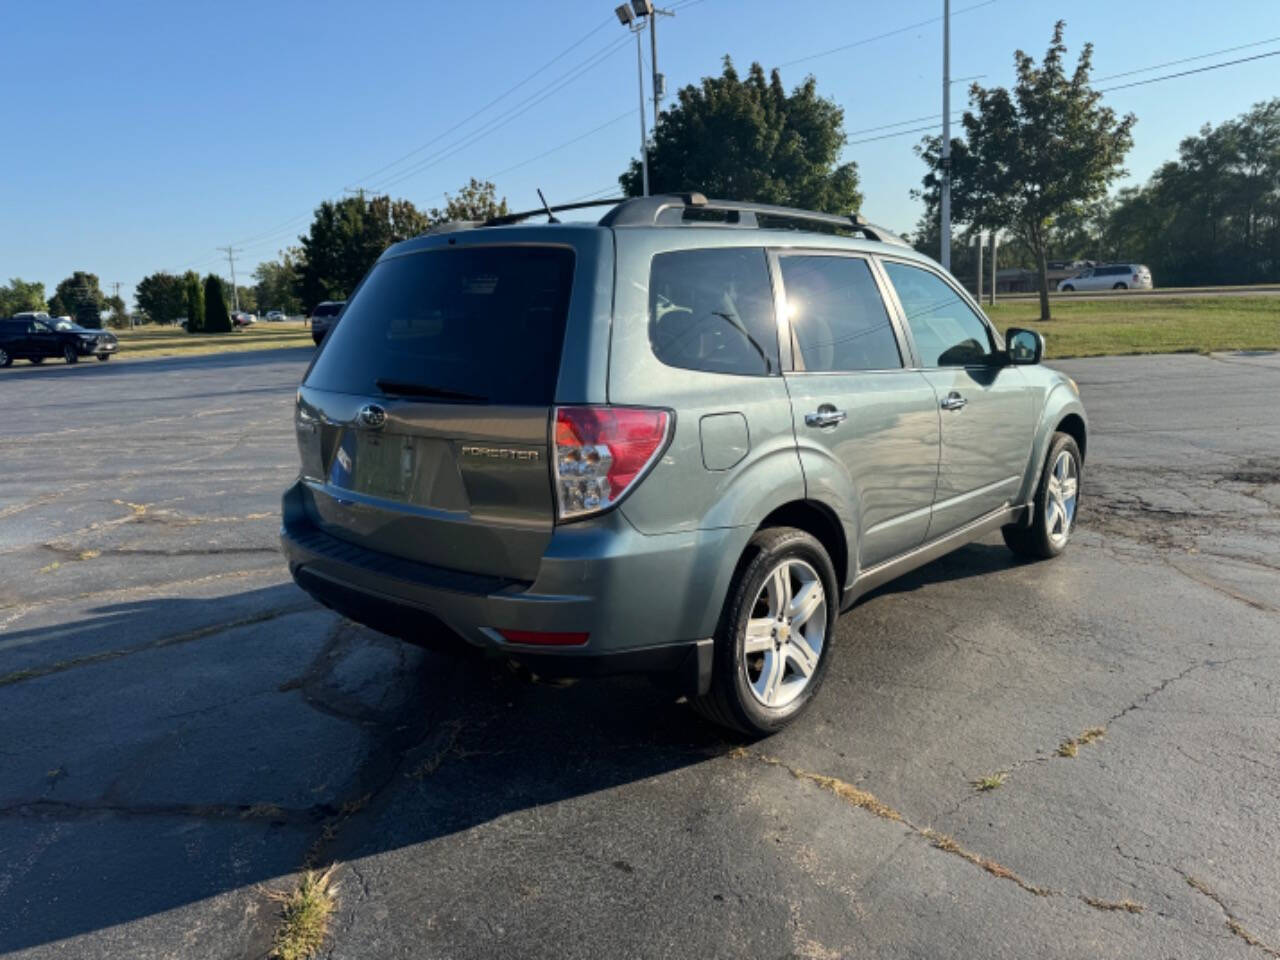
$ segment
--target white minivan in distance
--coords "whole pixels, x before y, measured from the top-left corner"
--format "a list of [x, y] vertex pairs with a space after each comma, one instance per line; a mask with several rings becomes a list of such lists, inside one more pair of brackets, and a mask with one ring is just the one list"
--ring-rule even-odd
[[1058, 284], [1057, 291], [1062, 292], [1133, 289], [1148, 290], [1153, 288], [1152, 277], [1148, 266], [1137, 264], [1112, 264], [1089, 267], [1074, 276], [1066, 278]]

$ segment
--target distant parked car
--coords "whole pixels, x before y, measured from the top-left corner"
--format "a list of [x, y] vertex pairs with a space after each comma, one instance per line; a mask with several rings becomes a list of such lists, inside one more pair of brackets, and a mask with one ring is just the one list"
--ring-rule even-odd
[[1103, 290], [1137, 289], [1148, 290], [1153, 288], [1152, 277], [1148, 266], [1137, 264], [1112, 264], [1093, 266], [1061, 281], [1057, 288], [1059, 292]]
[[106, 361], [118, 349], [118, 339], [112, 334], [104, 331], [87, 329], [65, 320], [55, 321], [47, 315], [38, 316], [27, 315], [0, 321], [0, 367], [7, 367], [16, 359], [26, 359], [36, 365], [51, 357], [61, 357], [69, 364], [77, 363], [82, 356], [94, 356], [101, 361]]
[[272, 310], [267, 312], [265, 318], [267, 322], [282, 322], [286, 320], [287, 316], [283, 311], [277, 310]]
[[237, 311], [230, 316], [234, 327], [239, 328], [245, 328], [257, 322], [257, 318], [254, 314], [242, 311]]
[[310, 316], [313, 341], [318, 347], [329, 330], [336, 322], [346, 303], [345, 301], [324, 301], [315, 307]]

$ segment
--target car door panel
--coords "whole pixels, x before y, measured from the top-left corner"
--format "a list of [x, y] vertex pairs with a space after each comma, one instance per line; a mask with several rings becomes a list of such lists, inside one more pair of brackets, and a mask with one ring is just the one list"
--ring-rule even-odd
[[1030, 454], [1035, 403], [1026, 379], [1018, 369], [1004, 363], [1000, 345], [982, 315], [946, 277], [922, 264], [888, 259], [881, 260], [896, 307], [901, 314], [924, 378], [930, 383], [940, 415], [941, 447], [936, 494], [926, 535], [931, 541], [1012, 502], [1017, 496]]
[[[942, 442], [937, 491], [927, 536], [931, 540], [1013, 501], [1019, 491], [1030, 452], [1032, 433], [1032, 400], [1024, 375], [1014, 366], [938, 369], [923, 372], [935, 392], [941, 417]], [[941, 402], [956, 393], [965, 401], [964, 405], [945, 410]]]
[[904, 343], [884, 299], [879, 276], [867, 258], [824, 252], [790, 251], [776, 255], [781, 314], [787, 317], [794, 368], [785, 375], [808, 497], [832, 506], [843, 518], [851, 546], [850, 576], [914, 548], [925, 539], [936, 484], [939, 449], [939, 414], [933, 389], [920, 372], [904, 367]]

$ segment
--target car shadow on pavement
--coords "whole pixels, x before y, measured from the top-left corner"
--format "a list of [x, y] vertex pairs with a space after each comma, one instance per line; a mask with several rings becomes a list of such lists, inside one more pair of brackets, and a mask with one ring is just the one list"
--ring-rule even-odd
[[642, 678], [617, 678], [572, 685], [551, 684], [482, 657], [445, 656], [381, 636], [318, 607], [291, 583], [208, 599], [156, 598], [93, 608], [82, 620], [0, 634], [0, 710], [5, 729], [0, 751], [0, 955], [190, 908], [189, 924], [242, 923], [249, 903], [261, 904], [259, 885], [278, 881], [303, 867], [423, 844], [509, 814], [653, 777], [709, 758], [731, 746], [671, 696]]
[[1027, 564], [1031, 561], [1019, 558], [1002, 544], [972, 543], [943, 557], [880, 586], [860, 599], [860, 604], [878, 596], [909, 592], [931, 585], [988, 575]]

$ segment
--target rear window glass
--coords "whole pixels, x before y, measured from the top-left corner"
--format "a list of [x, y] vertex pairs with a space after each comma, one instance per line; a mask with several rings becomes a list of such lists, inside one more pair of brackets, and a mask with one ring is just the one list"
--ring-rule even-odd
[[485, 247], [427, 251], [389, 259], [375, 265], [327, 337], [305, 383], [317, 389], [368, 395], [407, 395], [515, 405], [541, 405], [553, 402], [572, 280], [574, 256], [570, 249], [545, 247]]
[[322, 304], [316, 307], [312, 315], [315, 317], [327, 317], [337, 315], [342, 309], [343, 304]]
[[711, 372], [761, 376], [779, 373], [778, 342], [772, 290], [763, 248], [726, 248], [682, 251], [659, 254], [653, 257], [650, 280], [650, 339], [655, 356], [667, 366]]

